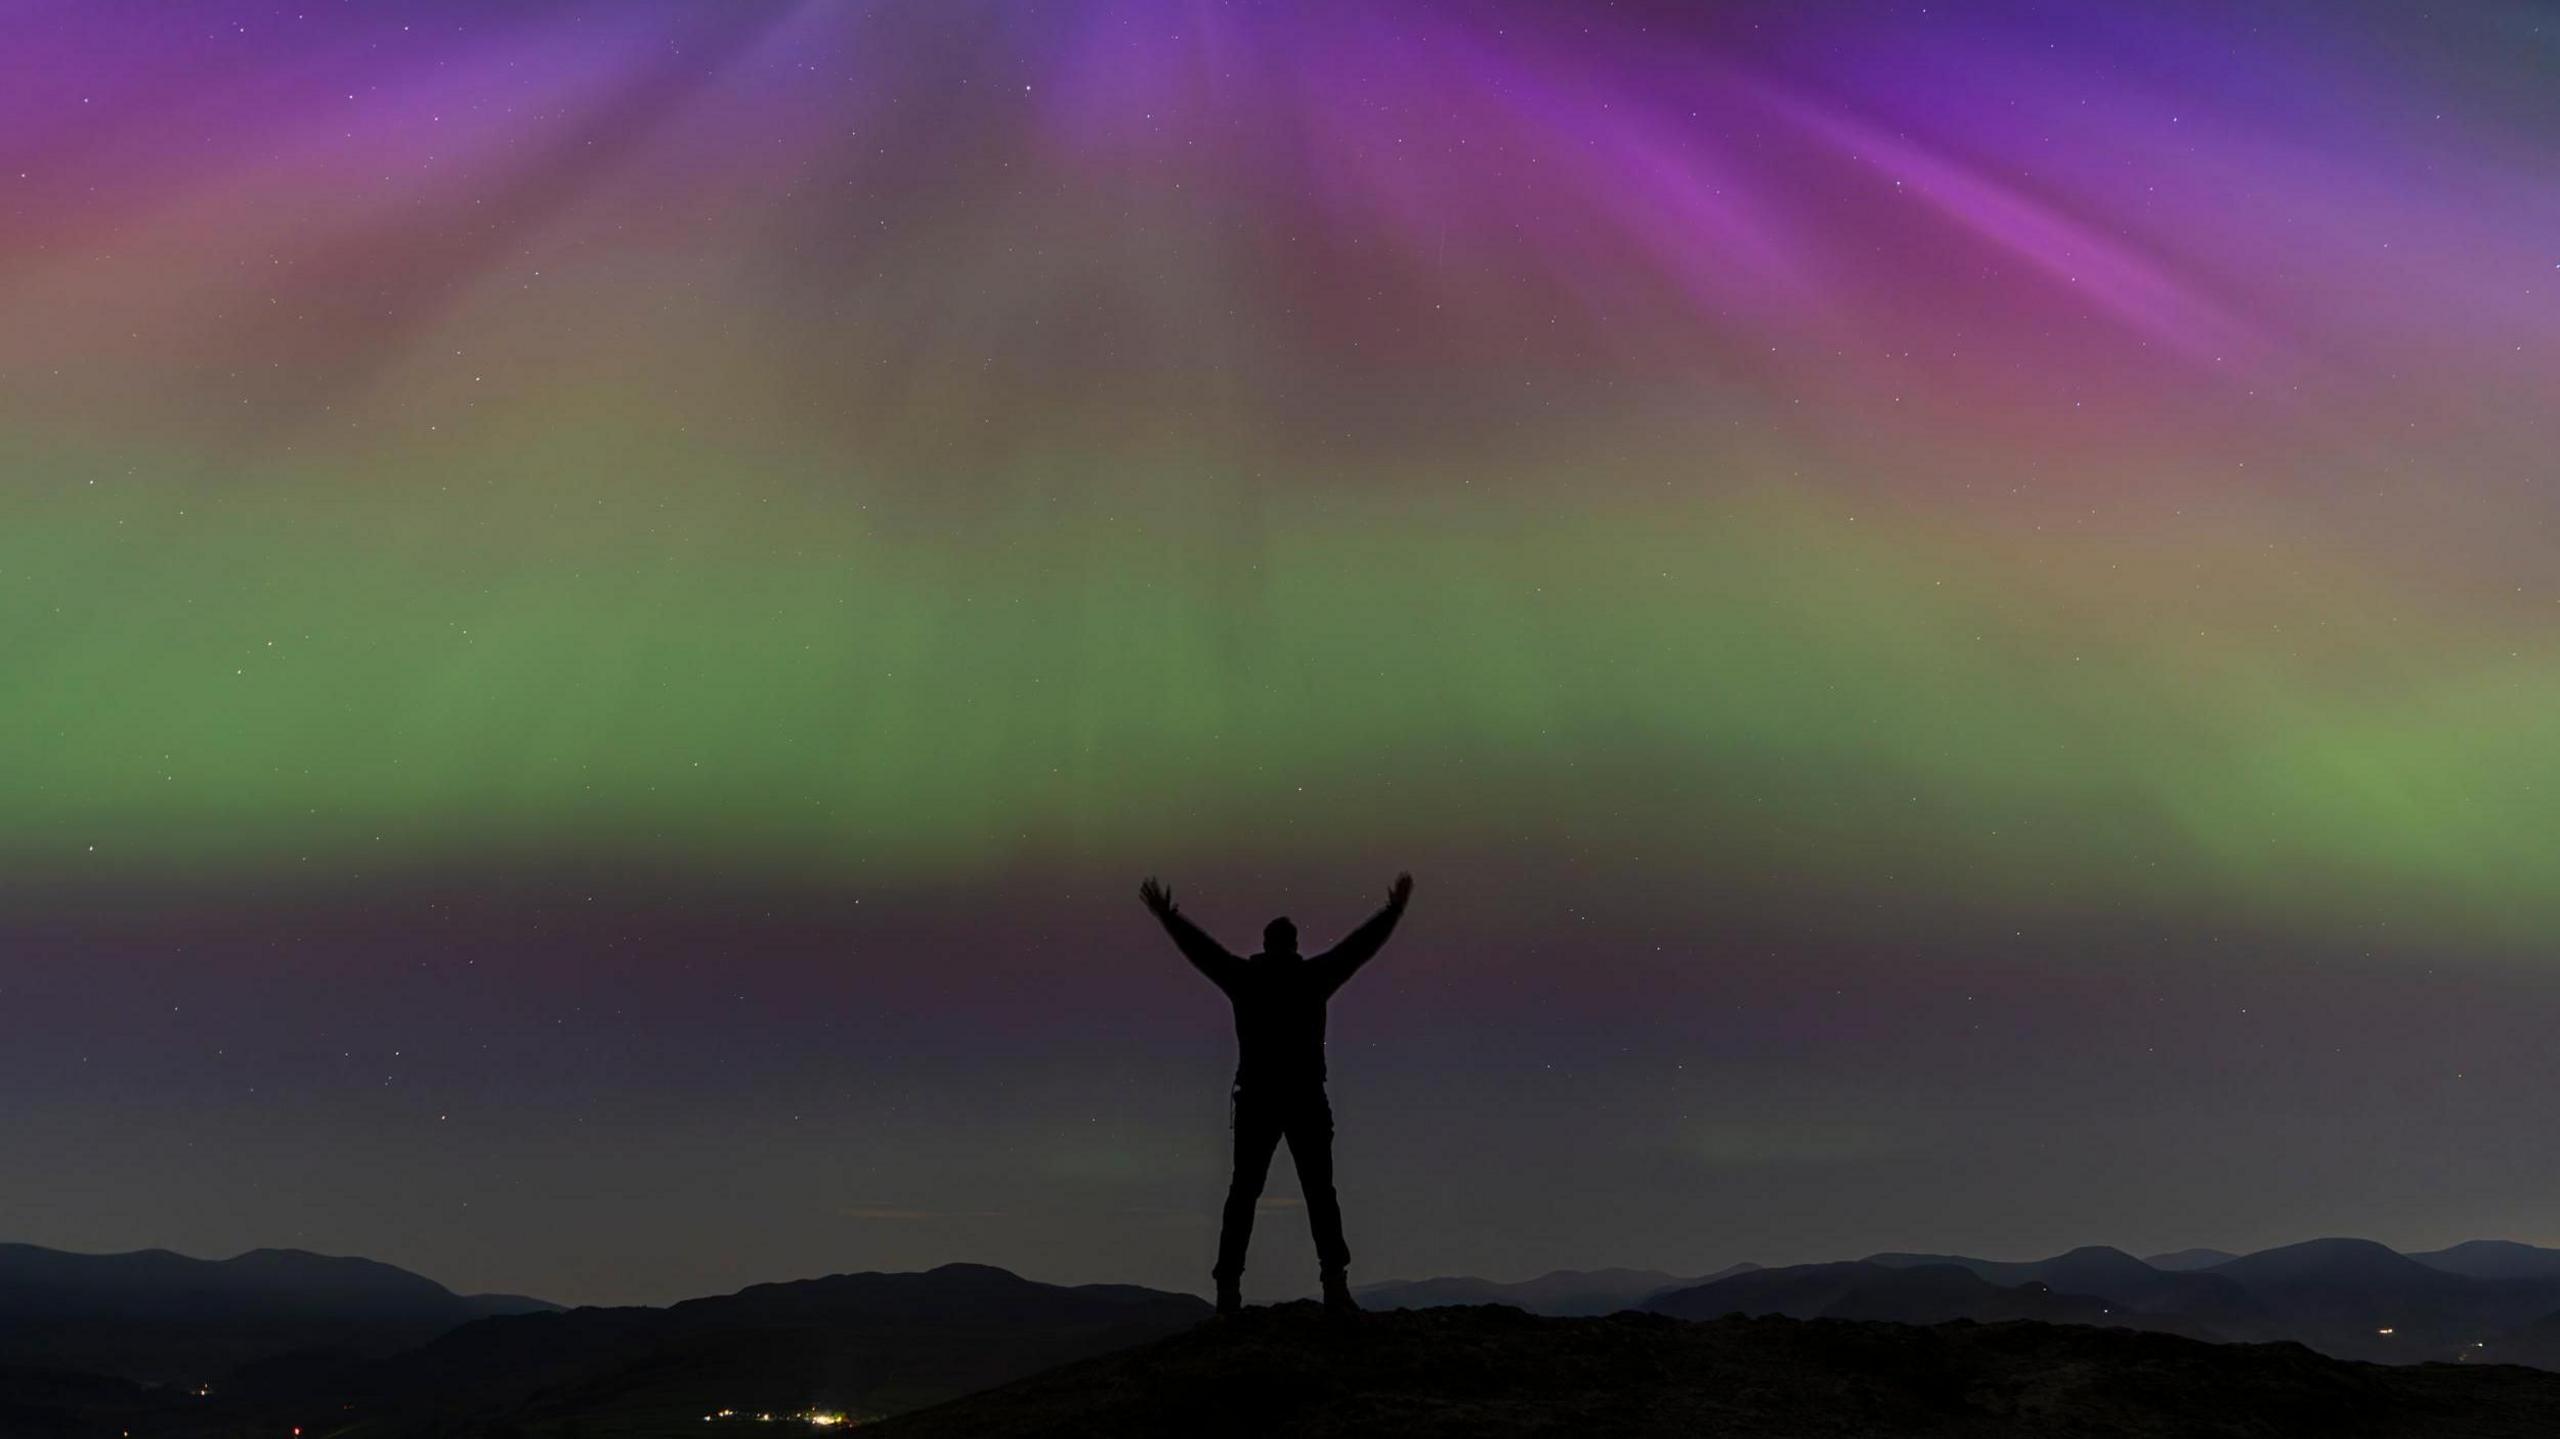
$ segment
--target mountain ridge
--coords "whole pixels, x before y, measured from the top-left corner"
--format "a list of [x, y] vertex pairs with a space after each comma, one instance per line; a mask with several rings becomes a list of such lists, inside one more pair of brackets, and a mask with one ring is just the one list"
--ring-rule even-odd
[[[704, 1412], [825, 1410], [869, 1418], [908, 1413], [1052, 1369], [1189, 1332], [1211, 1313], [1200, 1297], [1124, 1284], [1047, 1285], [994, 1266], [961, 1262], [917, 1272], [854, 1271], [758, 1284], [662, 1306], [539, 1308], [474, 1316], [389, 1347], [382, 1327], [240, 1322], [240, 1298], [301, 1286], [300, 1314], [345, 1298], [432, 1297], [447, 1315], [475, 1300], [378, 1261], [265, 1248], [212, 1262], [160, 1250], [89, 1256], [0, 1245], [0, 1274], [40, 1279], [0, 1297], [20, 1317], [0, 1323], [0, 1433], [191, 1433], [167, 1410], [178, 1390], [130, 1383], [213, 1380], [217, 1399], [180, 1407], [197, 1418], [265, 1422], [317, 1413], [364, 1416], [374, 1439], [553, 1434], [573, 1425], [592, 1435], [697, 1433]], [[2472, 1241], [2415, 1257], [2368, 1240], [2332, 1237], [2265, 1249], [2197, 1269], [2164, 1269], [2114, 1246], [2086, 1245], [2028, 1261], [1888, 1250], [1857, 1259], [1764, 1268], [1745, 1264], [1645, 1293], [1664, 1272], [1639, 1269], [1555, 1270], [1510, 1283], [1451, 1276], [1368, 1285], [1363, 1302], [1398, 1335], [1413, 1316], [1494, 1312], [1578, 1322], [1607, 1317], [1728, 1327], [1737, 1319], [1913, 1329], [2041, 1325], [2289, 1350], [2330, 1361], [2509, 1363], [2560, 1369], [2560, 1276], [2541, 1277], [2557, 1252], [2509, 1241]], [[122, 1332], [163, 1350], [164, 1374], [57, 1361], [64, 1348], [116, 1336], [112, 1318], [26, 1319], [59, 1300], [63, 1277], [104, 1264], [109, 1280], [87, 1303], [196, 1315], [199, 1322]], [[152, 1423], [46, 1430], [33, 1416], [72, 1409]], [[1682, 1341], [1612, 1330], [1639, 1349], [1686, 1353]], [[2098, 1360], [2149, 1363], [2150, 1351], [2099, 1346]], [[182, 1343], [210, 1329], [249, 1353]], [[50, 1336], [54, 1355], [13, 1353], [34, 1333]], [[1611, 1344], [1585, 1338], [1599, 1370], [1618, 1362]], [[1590, 1306], [1577, 1315], [1534, 1315], [1529, 1304]], [[187, 1280], [172, 1295], [145, 1292], [171, 1274]], [[1795, 1360], [1831, 1365], [1818, 1344]]]
[[1760, 1266], [1743, 1262], [1701, 1277], [1683, 1278], [1666, 1271], [1622, 1267], [1587, 1270], [1556, 1269], [1524, 1281], [1506, 1282], [1463, 1276], [1389, 1280], [1359, 1286], [1354, 1292], [1365, 1307], [1385, 1309], [1423, 1308], [1490, 1303], [1515, 1305], [1527, 1312], [1562, 1317], [1603, 1314], [1638, 1307], [1657, 1294], [1747, 1272]]
[[201, 1382], [239, 1365], [316, 1348], [382, 1356], [424, 1343], [443, 1332], [488, 1316], [557, 1308], [547, 1301], [512, 1295], [460, 1295], [432, 1279], [381, 1261], [282, 1248], [257, 1248], [220, 1260], [200, 1259], [159, 1248], [100, 1254], [0, 1243], [0, 1364], [83, 1372], [142, 1382]]

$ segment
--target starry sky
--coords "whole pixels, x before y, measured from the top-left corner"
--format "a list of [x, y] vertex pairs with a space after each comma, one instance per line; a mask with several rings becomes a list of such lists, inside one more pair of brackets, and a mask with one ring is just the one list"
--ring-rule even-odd
[[[2560, 13], [2547, 3], [1759, 3], [1244, 0], [6, 0], [0, 6], [0, 1119], [0, 1238], [85, 1249], [309, 1247], [568, 1301], [661, 1301], [762, 1280], [973, 1259], [1048, 1279], [1205, 1287], [1225, 1156], [1226, 1013], [1137, 905], [1148, 872], [1239, 950], [1278, 912], [1326, 944], [1415, 872], [1404, 930], [1335, 1005], [1331, 1062], [1355, 1277], [1834, 1258], [1880, 1249], [2242, 1248], [2340, 1232], [2423, 1246], [2491, 1234], [2557, 1243], [2560, 888]], [[1314, 1267], [1281, 1165], [1247, 1294], [1301, 1293]]]

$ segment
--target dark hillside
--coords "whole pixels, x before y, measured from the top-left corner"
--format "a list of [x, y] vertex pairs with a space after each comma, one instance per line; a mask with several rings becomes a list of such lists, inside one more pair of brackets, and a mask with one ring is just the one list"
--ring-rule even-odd
[[1645, 1313], [1581, 1319], [1545, 1318], [1495, 1306], [1372, 1313], [1336, 1321], [1304, 1303], [1248, 1312], [1133, 1350], [1089, 1360], [879, 1425], [881, 1439], [1041, 1439], [1183, 1433], [1270, 1436], [1720, 1436], [1730, 1439], [2027, 1436], [2155, 1436], [2197, 1439], [2322, 1435], [2366, 1439], [2516, 1439], [2560, 1433], [2560, 1375], [2500, 1366], [2379, 1366], [2329, 1360], [2295, 1344], [2215, 1345], [2154, 1333], [2022, 1322], [1933, 1326], [1772, 1318], [1687, 1322]]

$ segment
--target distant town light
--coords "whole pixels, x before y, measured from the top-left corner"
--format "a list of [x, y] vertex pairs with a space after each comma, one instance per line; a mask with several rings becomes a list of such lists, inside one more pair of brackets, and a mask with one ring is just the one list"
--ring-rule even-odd
[[816, 1428], [856, 1427], [865, 1422], [863, 1418], [843, 1412], [811, 1409], [780, 1415], [769, 1412], [743, 1413], [732, 1408], [723, 1408], [703, 1416], [704, 1422], [747, 1421], [762, 1423], [804, 1423]]

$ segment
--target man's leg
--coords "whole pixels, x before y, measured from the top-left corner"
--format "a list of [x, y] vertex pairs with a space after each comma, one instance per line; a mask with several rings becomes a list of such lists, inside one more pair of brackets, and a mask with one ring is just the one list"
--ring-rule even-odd
[[1253, 1223], [1255, 1207], [1263, 1189], [1271, 1160], [1284, 1130], [1267, 1106], [1240, 1100], [1235, 1109], [1233, 1173], [1223, 1209], [1218, 1255], [1213, 1274], [1220, 1289], [1222, 1309], [1241, 1278]]
[[1329, 1304], [1348, 1308], [1349, 1301], [1344, 1278], [1349, 1259], [1334, 1182], [1332, 1154], [1333, 1126], [1328, 1101], [1320, 1094], [1292, 1107], [1287, 1124], [1287, 1137], [1299, 1179]]

